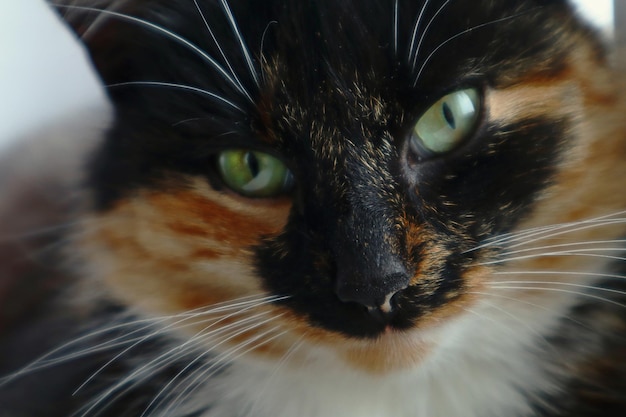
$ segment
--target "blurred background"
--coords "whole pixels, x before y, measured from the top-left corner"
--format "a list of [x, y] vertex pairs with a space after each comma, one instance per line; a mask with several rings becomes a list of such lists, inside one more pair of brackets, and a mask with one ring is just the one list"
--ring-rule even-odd
[[[83, 110], [87, 107], [96, 109], [105, 105], [106, 99], [85, 55], [79, 44], [50, 10], [43, 0], [0, 0], [0, 96], [0, 113], [2, 117], [0, 125], [0, 151], [10, 143], [21, 138], [33, 129], [72, 115], [77, 110]], [[624, 41], [626, 36], [626, 0], [573, 0], [579, 5], [581, 13], [605, 31], [607, 38]], [[625, 28], [621, 33], [614, 28]]]

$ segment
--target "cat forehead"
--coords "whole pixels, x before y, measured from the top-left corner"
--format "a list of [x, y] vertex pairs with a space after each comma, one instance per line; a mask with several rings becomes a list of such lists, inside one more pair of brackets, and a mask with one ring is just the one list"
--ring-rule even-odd
[[[400, 107], [416, 100], [436, 100], [438, 94], [479, 77], [493, 84], [514, 84], [522, 75], [548, 73], [561, 70], [561, 62], [574, 42], [567, 37], [582, 30], [573, 21], [563, 2], [558, 1], [537, 3], [533, 1], [467, 3], [451, 0], [417, 2], [385, 1], [381, 2], [310, 2], [309, 7], [288, 5], [281, 11], [286, 15], [273, 21], [264, 29], [259, 56], [265, 82], [293, 105], [314, 106], [308, 110], [314, 115], [317, 109], [324, 113], [334, 105], [339, 112], [343, 105], [362, 107], [367, 112], [382, 116], [383, 103], [387, 104], [400, 100]], [[527, 27], [542, 27], [541, 31], [528, 32]]]

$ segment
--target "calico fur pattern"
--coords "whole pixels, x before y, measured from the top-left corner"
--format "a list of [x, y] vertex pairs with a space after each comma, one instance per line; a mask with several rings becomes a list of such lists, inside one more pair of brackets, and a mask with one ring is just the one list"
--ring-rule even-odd
[[[43, 231], [30, 238], [0, 240], [1, 282], [24, 282], [41, 290], [38, 296], [7, 284], [16, 300], [0, 330], [0, 416], [345, 417], [569, 417], [626, 415], [626, 302], [625, 235], [626, 126], [621, 86], [596, 33], [577, 18], [567, 2], [560, 0], [481, 0], [471, 4], [458, 0], [264, 0], [70, 0], [52, 3], [85, 42], [115, 106], [114, 118], [96, 149], [85, 155], [80, 182], [46, 177], [46, 181], [76, 190], [75, 199], [59, 202], [56, 193], [25, 189], [0, 206], [0, 219], [18, 214], [33, 219], [22, 232]], [[416, 121], [441, 97], [466, 88], [480, 95], [479, 121], [458, 147], [434, 158], [410, 146]], [[248, 198], [231, 190], [217, 167], [221, 151], [245, 148], [274, 155], [290, 169], [296, 186], [272, 198]]]

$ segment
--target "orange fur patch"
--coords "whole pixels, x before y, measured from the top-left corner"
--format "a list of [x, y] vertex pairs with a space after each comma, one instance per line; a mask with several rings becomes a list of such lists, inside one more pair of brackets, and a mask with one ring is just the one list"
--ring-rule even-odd
[[[537, 93], [544, 103], [551, 103], [552, 109], [540, 109], [557, 114], [574, 115], [569, 133], [572, 137], [572, 145], [560, 165], [553, 185], [542, 194], [532, 216], [518, 226], [519, 231], [545, 226], [579, 222], [616, 214], [626, 210], [626, 194], [623, 180], [626, 176], [626, 121], [623, 116], [626, 109], [626, 101], [620, 93], [624, 89], [614, 83], [619, 77], [593, 59], [593, 52], [580, 46], [571, 55], [567, 78], [551, 86], [517, 87], [511, 91], [497, 94], [491, 109], [503, 106], [494, 114], [498, 117], [509, 117], [514, 114], [530, 115], [507, 102], [519, 99], [532, 112], [532, 95]], [[594, 252], [591, 245], [563, 246], [532, 250], [526, 250], [538, 247], [620, 239], [626, 234], [626, 224], [622, 222], [593, 227], [583, 224], [562, 229], [552, 236], [536, 235], [534, 241], [511, 249], [525, 251], [509, 255], [520, 259], [508, 263], [494, 281], [529, 282], [527, 290], [511, 290], [512, 294], [541, 302], [547, 305], [580, 290], [574, 285], [588, 285], [593, 277], [585, 276], [584, 272], [602, 271], [609, 259], [601, 257], [611, 252]], [[578, 253], [558, 253], [589, 247], [588, 253], [601, 256], [588, 256]], [[561, 105], [555, 98], [561, 96]], [[544, 287], [558, 290], [540, 290]]]
[[[221, 193], [213, 190], [202, 180], [192, 181], [193, 187], [181, 190], [166, 189], [162, 191], [143, 190], [120, 202], [112, 209], [91, 219], [100, 226], [86, 230], [81, 234], [78, 242], [84, 255], [90, 260], [92, 274], [105, 283], [114, 296], [128, 304], [157, 315], [183, 313], [247, 296], [264, 296], [263, 291], [251, 265], [251, 248], [265, 236], [271, 236], [281, 232], [290, 209], [290, 202], [286, 200], [266, 201], [249, 201], [229, 193]], [[209, 314], [186, 320], [185, 328], [194, 333], [204, 328], [214, 315]], [[261, 312], [272, 313], [267, 306], [259, 306], [234, 317], [243, 320]], [[242, 338], [252, 337], [249, 331], [232, 337], [232, 342], [242, 343]], [[214, 325], [218, 328], [232, 326], [232, 320], [221, 320]], [[272, 329], [269, 323], [256, 329]], [[273, 336], [270, 330], [267, 337]]]

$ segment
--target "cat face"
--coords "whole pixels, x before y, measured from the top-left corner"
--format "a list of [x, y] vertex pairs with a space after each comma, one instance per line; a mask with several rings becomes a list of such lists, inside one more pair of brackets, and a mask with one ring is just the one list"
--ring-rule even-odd
[[[626, 206], [618, 180], [626, 171], [620, 159], [625, 147], [612, 109], [618, 103], [597, 44], [562, 1], [483, 1], [472, 5], [459, 1], [319, 1], [309, 2], [187, 2], [147, 1], [105, 2], [106, 11], [67, 9], [83, 17], [73, 19], [86, 40], [116, 106], [117, 121], [91, 163], [89, 182], [94, 202], [93, 227], [80, 234], [80, 249], [97, 281], [118, 301], [149, 314], [183, 314], [227, 301], [260, 298], [235, 316], [216, 315], [215, 330], [240, 321], [253, 324], [215, 337], [227, 346], [255, 339], [250, 355], [282, 357], [296, 342], [324, 347], [356, 368], [379, 372], [416, 365], [442, 342], [446, 329], [484, 307], [485, 299], [500, 306], [521, 298], [511, 309], [538, 315], [530, 305], [541, 305], [545, 326], [569, 303], [572, 294], [537, 289], [535, 272], [543, 271], [542, 280], [564, 283], [574, 271], [601, 269], [606, 259], [554, 255], [538, 257], [517, 247], [525, 236], [546, 246], [620, 237], [625, 227], [578, 227], [576, 222], [615, 213]], [[206, 323], [198, 319], [177, 327], [184, 333], [202, 331]], [[563, 223], [562, 230], [540, 228]]]

